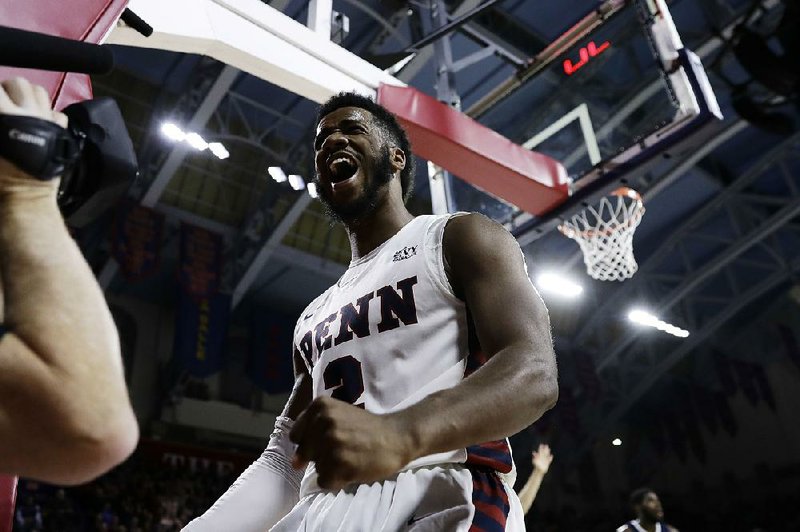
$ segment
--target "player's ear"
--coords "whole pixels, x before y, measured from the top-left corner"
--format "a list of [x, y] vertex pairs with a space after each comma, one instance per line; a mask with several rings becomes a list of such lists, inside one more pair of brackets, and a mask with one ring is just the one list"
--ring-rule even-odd
[[395, 172], [400, 172], [405, 168], [406, 164], [406, 156], [405, 152], [401, 149], [397, 147], [390, 147], [390, 158], [394, 173]]

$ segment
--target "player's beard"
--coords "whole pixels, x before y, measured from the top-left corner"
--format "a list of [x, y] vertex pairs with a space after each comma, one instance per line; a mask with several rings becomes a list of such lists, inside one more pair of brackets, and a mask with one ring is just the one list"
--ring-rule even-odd
[[332, 222], [345, 224], [360, 219], [373, 212], [378, 205], [379, 193], [391, 180], [393, 175], [390, 150], [389, 146], [385, 146], [378, 159], [372, 162], [370, 172], [362, 172], [370, 176], [369, 182], [365, 183], [363, 192], [358, 198], [344, 205], [335, 205], [329, 196], [327, 187], [321, 185], [319, 175], [314, 176], [318, 192], [318, 196], [324, 207], [325, 212]]

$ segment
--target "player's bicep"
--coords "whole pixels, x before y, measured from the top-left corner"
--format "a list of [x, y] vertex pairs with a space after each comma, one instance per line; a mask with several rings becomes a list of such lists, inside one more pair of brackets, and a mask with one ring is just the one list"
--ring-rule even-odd
[[491, 355], [512, 344], [519, 343], [528, 343], [533, 345], [550, 344], [549, 316], [543, 302], [531, 283], [526, 272], [523, 256], [515, 239], [504, 228], [482, 216], [472, 215], [454, 219], [448, 226], [445, 243], [451, 277], [470, 310], [483, 351]]

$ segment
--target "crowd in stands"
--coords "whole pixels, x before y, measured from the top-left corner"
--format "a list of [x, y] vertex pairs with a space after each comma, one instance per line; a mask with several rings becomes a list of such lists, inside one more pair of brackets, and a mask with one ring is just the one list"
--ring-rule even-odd
[[102, 477], [86, 485], [72, 488], [60, 488], [22, 479], [19, 484], [13, 532], [84, 532], [169, 532], [178, 531], [193, 518], [205, 511], [231, 484], [239, 472], [233, 471], [222, 473], [212, 469], [191, 471], [188, 467], [152, 467], [135, 454], [131, 459]]
[[[24, 479], [20, 480], [13, 532], [96, 532], [177, 532], [193, 518], [203, 513], [230, 485], [240, 472], [234, 468], [226, 471], [211, 468], [179, 466], [145, 460], [137, 452], [132, 458], [106, 475], [86, 485], [70, 488], [54, 487]], [[794, 490], [775, 490], [763, 485], [758, 493], [748, 491], [737, 495], [721, 488], [688, 495], [664, 494], [663, 501], [667, 521], [683, 532], [770, 532], [800, 530], [800, 495]], [[581, 505], [554, 510], [535, 503], [526, 521], [530, 532], [612, 532], [620, 525], [633, 517], [621, 506], [613, 512], [599, 508], [589, 513], [577, 510]]]

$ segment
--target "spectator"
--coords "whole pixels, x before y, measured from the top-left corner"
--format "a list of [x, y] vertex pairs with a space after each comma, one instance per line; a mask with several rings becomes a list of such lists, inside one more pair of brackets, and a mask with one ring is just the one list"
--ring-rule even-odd
[[549, 446], [545, 444], [540, 444], [537, 450], [532, 453], [533, 472], [519, 494], [520, 501], [523, 509], [523, 512], [527, 514], [531, 507], [538, 493], [541, 484], [544, 477], [547, 473], [552, 462], [553, 456]]

